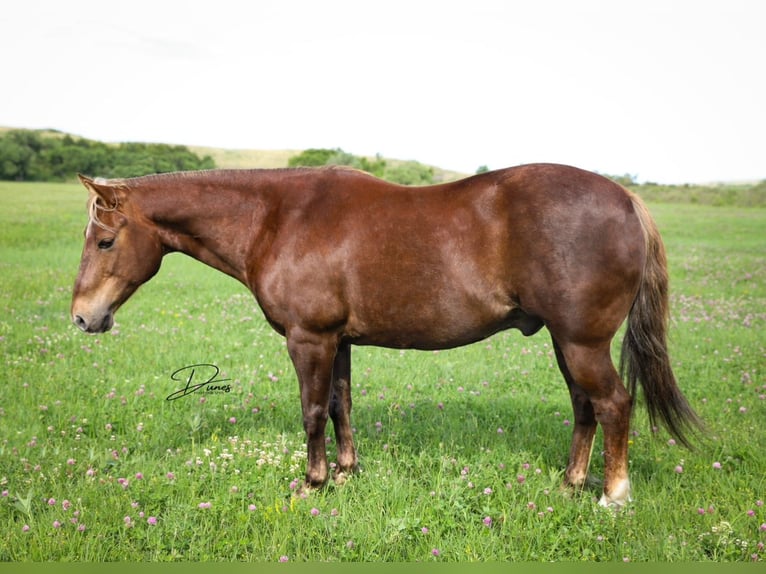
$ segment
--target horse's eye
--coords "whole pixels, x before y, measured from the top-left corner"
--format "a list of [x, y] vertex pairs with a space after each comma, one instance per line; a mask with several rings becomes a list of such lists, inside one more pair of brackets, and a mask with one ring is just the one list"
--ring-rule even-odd
[[107, 250], [111, 248], [113, 246], [114, 242], [114, 238], [110, 238], [106, 239], [103, 239], [98, 242], [98, 248], [101, 250]]

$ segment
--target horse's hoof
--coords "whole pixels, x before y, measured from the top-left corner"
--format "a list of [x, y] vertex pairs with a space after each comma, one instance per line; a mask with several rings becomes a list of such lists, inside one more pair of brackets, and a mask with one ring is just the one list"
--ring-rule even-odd
[[622, 479], [617, 485], [610, 494], [603, 493], [599, 501], [599, 506], [619, 510], [627, 504], [632, 501], [631, 495], [630, 482], [626, 479]]
[[571, 496], [575, 494], [580, 494], [587, 491], [598, 490], [602, 490], [603, 486], [602, 481], [598, 478], [592, 475], [588, 474], [582, 482], [578, 484], [573, 484], [566, 480], [560, 486], [560, 492], [566, 496]]
[[339, 471], [334, 474], [333, 479], [336, 486], [343, 486], [350, 477], [347, 473], [343, 471]]

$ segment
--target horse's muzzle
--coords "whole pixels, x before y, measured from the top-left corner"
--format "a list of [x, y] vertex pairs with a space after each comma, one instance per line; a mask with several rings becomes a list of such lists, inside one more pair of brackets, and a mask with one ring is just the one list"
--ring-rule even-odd
[[73, 314], [72, 320], [75, 325], [83, 331], [87, 333], [103, 333], [111, 329], [114, 323], [113, 313], [109, 312], [100, 318], [87, 318], [80, 314]]

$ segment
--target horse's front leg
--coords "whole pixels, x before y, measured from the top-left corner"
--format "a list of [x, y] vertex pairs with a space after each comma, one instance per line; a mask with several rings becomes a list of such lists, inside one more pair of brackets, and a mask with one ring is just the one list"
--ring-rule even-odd
[[331, 336], [314, 334], [301, 329], [295, 329], [287, 334], [287, 344], [289, 353], [297, 374], [300, 389], [303, 423], [307, 439], [307, 468], [305, 482], [306, 488], [317, 488], [324, 485], [328, 477], [328, 468], [325, 441], [325, 430], [329, 409], [333, 364], [337, 349], [337, 339]]
[[354, 446], [350, 415], [352, 405], [351, 392], [351, 349], [349, 344], [341, 343], [335, 357], [332, 375], [332, 394], [329, 414], [334, 426], [337, 444], [337, 450], [338, 466], [334, 475], [334, 479], [339, 485], [344, 482], [348, 474], [357, 469], [357, 454]]

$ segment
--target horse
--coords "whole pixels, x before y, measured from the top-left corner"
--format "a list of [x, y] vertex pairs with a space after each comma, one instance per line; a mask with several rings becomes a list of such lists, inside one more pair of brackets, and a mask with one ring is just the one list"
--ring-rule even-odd
[[[181, 172], [111, 180], [78, 176], [89, 193], [84, 245], [72, 297], [71, 318], [86, 333], [104, 333], [113, 326], [115, 312], [143, 284], [158, 272], [164, 254], [180, 251], [238, 280], [251, 291], [269, 324], [284, 337], [298, 379], [307, 450], [304, 489], [320, 488], [329, 478], [324, 432], [329, 416], [336, 434], [337, 462], [332, 478], [340, 485], [359, 465], [351, 428], [351, 345], [370, 345], [400, 349], [440, 350], [471, 344], [512, 327], [529, 337], [546, 326], [574, 409], [574, 428], [563, 485], [579, 490], [585, 486], [597, 424], [603, 428], [604, 480], [599, 505], [620, 508], [631, 500], [628, 461], [629, 424], [639, 383], [652, 426], [659, 420], [680, 443], [690, 447], [702, 424], [675, 382], [667, 347], [669, 309], [666, 253], [659, 231], [642, 200], [624, 187], [598, 174], [562, 164], [529, 164], [479, 174], [456, 181], [420, 187], [399, 186], [354, 169], [338, 167]], [[610, 356], [611, 341], [624, 322], [626, 326], [622, 343], [619, 374]]]

